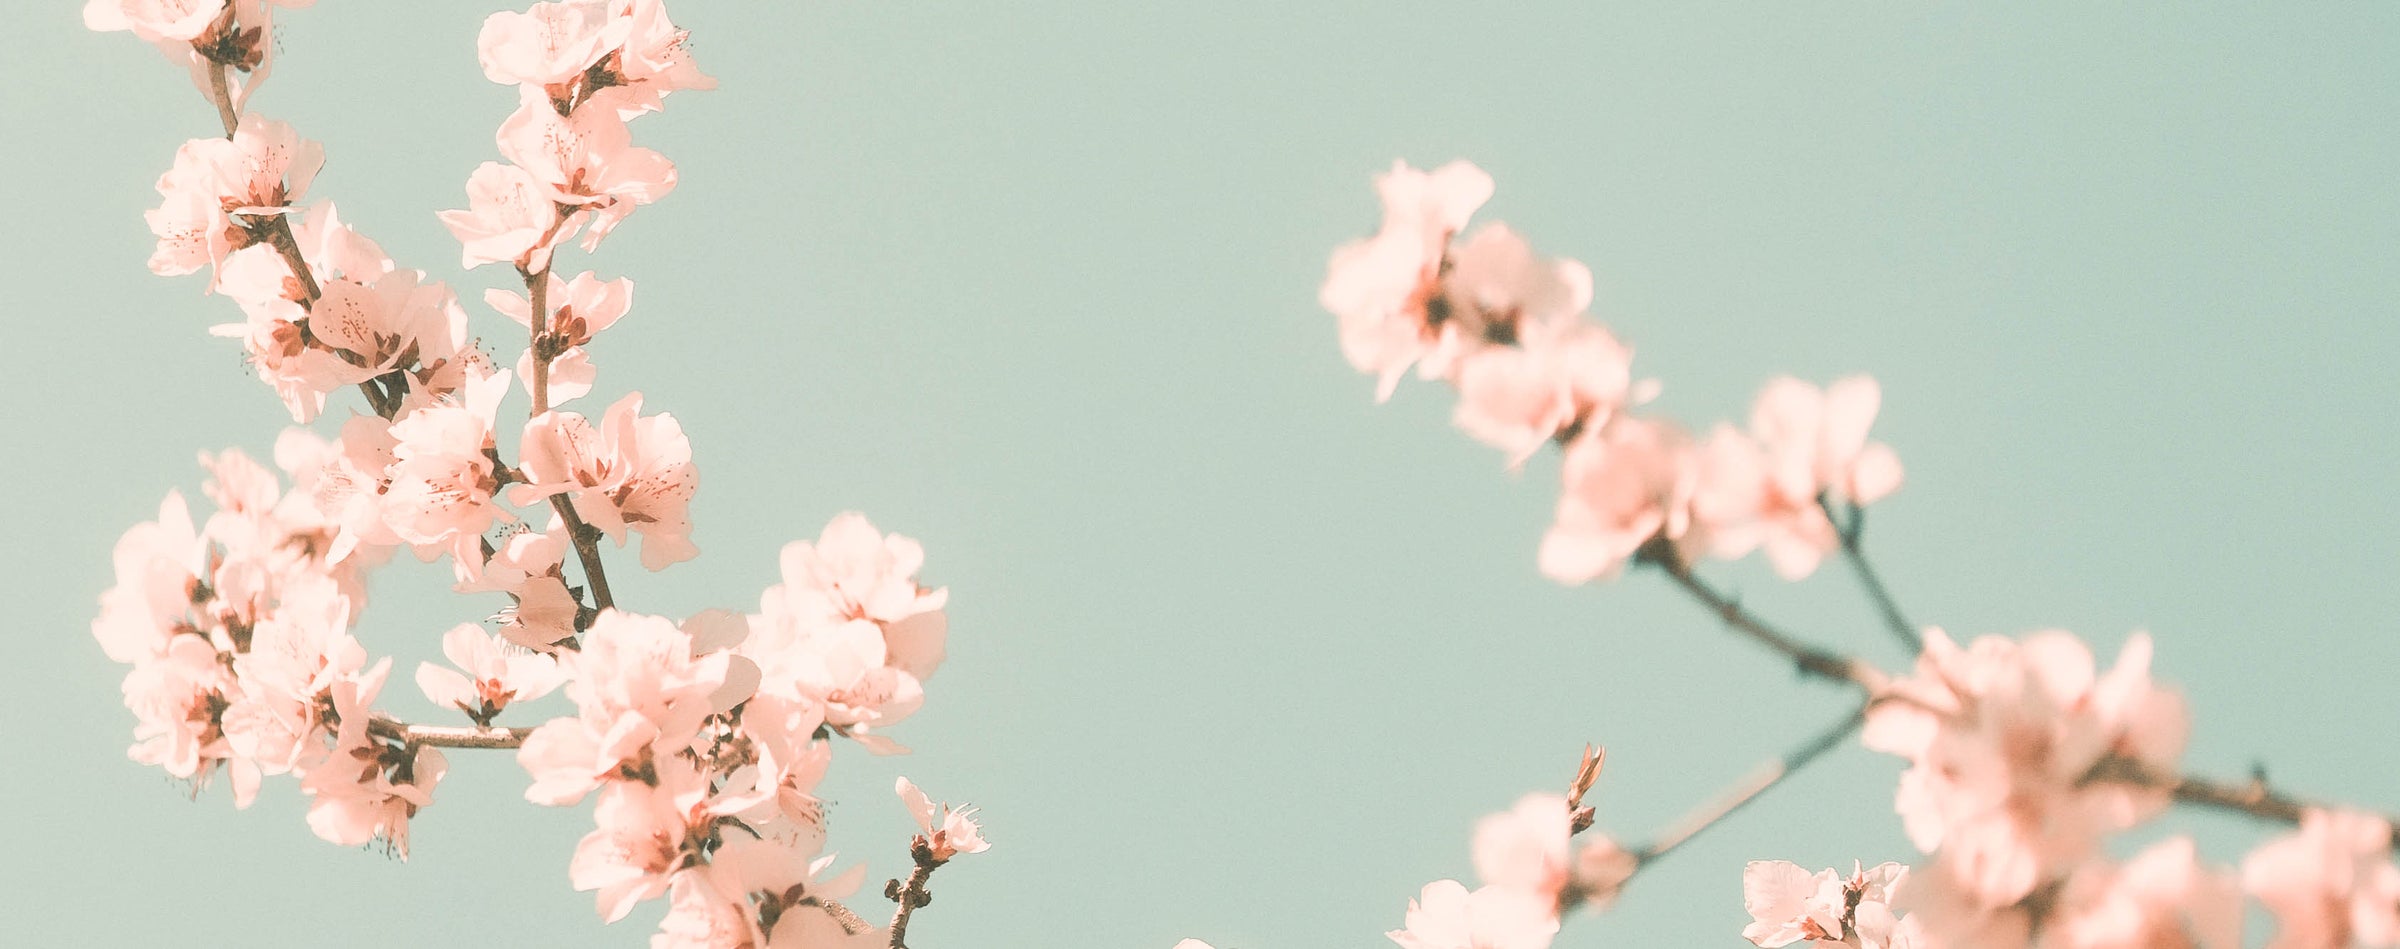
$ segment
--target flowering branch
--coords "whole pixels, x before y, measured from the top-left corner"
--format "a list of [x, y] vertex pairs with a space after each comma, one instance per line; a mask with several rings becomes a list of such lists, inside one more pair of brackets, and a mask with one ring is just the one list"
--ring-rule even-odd
[[[537, 270], [520, 267], [519, 272], [528, 291], [531, 361], [531, 417], [539, 417], [549, 410], [548, 366], [557, 343], [549, 328], [548, 288], [551, 268], [546, 265]], [[598, 544], [603, 534], [583, 520], [566, 493], [550, 495], [549, 504], [564, 526], [584, 572], [593, 600], [590, 611], [579, 616], [578, 629], [586, 625], [583, 618], [614, 607], [614, 603]], [[544, 238], [553, 237], [568, 218], [562, 215], [559, 223], [554, 223]]]
[[[291, 231], [287, 214], [272, 214], [247, 225], [261, 234], [266, 242], [278, 252], [297, 283], [302, 295], [296, 302], [304, 312], [312, 312], [323, 292]], [[210, 91], [227, 139], [234, 139], [239, 125], [239, 118], [234, 108], [227, 73], [234, 66], [210, 60], [207, 69], [210, 80]], [[380, 417], [391, 419], [396, 416], [400, 400], [397, 388], [388, 392], [371, 379], [357, 383], [357, 387], [373, 411]], [[195, 45], [193, 54], [206, 57], [208, 53]], [[224, 16], [230, 21], [234, 10], [228, 6]]]
[[1867, 706], [1863, 704], [1845, 717], [1799, 746], [1774, 759], [1763, 762], [1715, 801], [1688, 815], [1651, 843], [1634, 852], [1638, 866], [1645, 866], [1664, 857], [1703, 831], [1727, 818], [1791, 775], [1840, 745], [1858, 731], [1864, 724]]

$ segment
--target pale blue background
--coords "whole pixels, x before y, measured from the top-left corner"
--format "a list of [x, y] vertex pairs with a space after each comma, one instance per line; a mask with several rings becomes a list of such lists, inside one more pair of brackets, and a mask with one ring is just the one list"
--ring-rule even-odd
[[[1842, 697], [1764, 661], [1650, 577], [1573, 591], [1540, 580], [1532, 556], [1556, 489], [1549, 459], [1518, 477], [1446, 425], [1447, 395], [1418, 385], [1378, 408], [1313, 301], [1327, 251], [1375, 224], [1368, 176], [1393, 160], [1477, 159], [1501, 182], [1488, 213], [1596, 271], [1599, 306], [1689, 420], [1737, 414], [1768, 374], [1877, 374], [1910, 484], [1875, 516], [1870, 542], [1913, 612], [1967, 634], [2070, 626], [2105, 649], [2143, 627], [2199, 709], [2193, 765], [2230, 776], [2262, 757], [2288, 786], [2400, 810], [2400, 632], [2393, 620], [2400, 290], [2400, 6], [1614, 4], [678, 2], [720, 92], [681, 95], [635, 134], [679, 163], [684, 183], [579, 266], [638, 281], [636, 311], [594, 346], [603, 400], [630, 386], [685, 423], [706, 476], [694, 508], [702, 559], [658, 576], [617, 560], [623, 601], [665, 613], [754, 604], [780, 546], [849, 508], [922, 539], [953, 598], [954, 650], [898, 762], [843, 754], [834, 781], [836, 846], [883, 877], [899, 869], [904, 817], [887, 791], [894, 770], [985, 807], [994, 850], [945, 870], [913, 934], [926, 949], [982, 947], [1375, 946], [1423, 882], [1464, 873], [1472, 818], [1564, 780], [1583, 741], [1609, 746], [1601, 822], [1634, 839], [1840, 713]], [[281, 410], [205, 326], [235, 318], [231, 304], [144, 271], [150, 185], [182, 138], [215, 133], [210, 108], [149, 48], [80, 30], [74, 1], [15, 8], [0, 109], [10, 225], [0, 240], [6, 527], [0, 903], [12, 945], [642, 946], [658, 910], [604, 930], [564, 869], [589, 812], [522, 805], [523, 775], [507, 757], [461, 753], [405, 864], [314, 840], [288, 781], [246, 813], [125, 761], [119, 676], [85, 631], [115, 538], [173, 486], [196, 494], [199, 449], [269, 447]], [[329, 3], [287, 17], [279, 69], [256, 104], [328, 145], [316, 190], [397, 257], [478, 293], [502, 272], [462, 273], [434, 209], [454, 206], [512, 99], [474, 67], [475, 25], [496, 3]], [[1888, 807], [1895, 762], [1851, 747], [1639, 880], [1612, 915], [1572, 919], [1559, 945], [1738, 945], [1740, 863], [1774, 855], [1817, 865], [1908, 856]], [[1838, 570], [1786, 587], [1752, 564], [1721, 575], [1757, 605], [1824, 639], [1894, 659]], [[437, 572], [408, 565], [380, 576], [361, 636], [413, 666], [443, 628], [489, 606], [441, 595]], [[2192, 820], [2220, 860], [2257, 838], [2245, 823]], [[514, 347], [515, 326], [476, 306], [477, 330]]]

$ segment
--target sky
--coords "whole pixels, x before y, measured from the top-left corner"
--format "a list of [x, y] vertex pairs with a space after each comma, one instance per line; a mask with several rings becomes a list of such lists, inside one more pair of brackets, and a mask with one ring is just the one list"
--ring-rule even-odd
[[[2107, 658], [2136, 629], [2157, 638], [2157, 672], [2193, 702], [2192, 770], [2233, 778], [2258, 763], [2296, 792], [2400, 811], [2400, 632], [2386, 599], [2400, 555], [2400, 372], [2399, 7], [2383, 5], [1536, 3], [678, 3], [671, 7], [719, 90], [679, 94], [633, 133], [679, 165], [677, 190], [570, 265], [636, 281], [634, 311], [593, 345], [597, 407], [632, 389], [683, 423], [700, 466], [695, 561], [653, 575], [616, 558], [619, 601], [665, 615], [754, 606], [782, 545], [853, 509], [926, 545], [925, 579], [950, 588], [951, 653], [893, 759], [841, 751], [828, 784], [835, 848], [879, 881], [902, 872], [908, 819], [889, 790], [896, 774], [982, 808], [993, 849], [945, 868], [909, 932], [919, 947], [1375, 947], [1424, 882], [1466, 874], [1473, 819], [1564, 783], [1586, 741], [1610, 753], [1594, 799], [1602, 830], [1635, 842], [1846, 712], [1846, 700], [1727, 634], [1656, 575], [1567, 589], [1539, 577], [1533, 554], [1557, 494], [1554, 457], [1518, 472], [1450, 427], [1444, 389], [1411, 383], [1385, 406], [1343, 361], [1315, 294], [1330, 249], [1375, 227], [1374, 172], [1467, 157], [1499, 181], [1484, 213], [1595, 272], [1595, 309], [1665, 388], [1658, 406], [1696, 426], [1740, 416], [1764, 379], [1874, 374], [1908, 485], [1871, 514], [1865, 544], [1911, 616], [1966, 636], [2071, 628]], [[8, 448], [0, 651], [0, 883], [17, 945], [643, 946], [660, 906], [604, 927], [564, 872], [589, 808], [534, 808], [508, 755], [458, 752], [405, 862], [315, 840], [288, 779], [244, 812], [125, 759], [132, 719], [88, 627], [118, 534], [201, 481], [195, 453], [235, 446], [263, 458], [288, 417], [209, 325], [239, 318], [198, 279], [148, 274], [150, 186], [182, 139], [216, 133], [211, 107], [154, 51], [124, 34], [90, 34], [68, 1], [21, 12], [0, 97], [0, 170], [18, 225], [0, 232], [0, 432]], [[465, 271], [433, 211], [456, 206], [514, 99], [476, 68], [474, 36], [490, 2], [333, 3], [283, 15], [276, 70], [252, 105], [326, 144], [315, 193], [402, 262], [460, 287], [478, 333], [507, 341], [516, 327], [476, 303], [504, 271]], [[1821, 867], [1913, 857], [1890, 807], [1898, 760], [1847, 746], [1641, 875], [1609, 913], [1571, 917], [1557, 944], [1739, 946], [1741, 864], [1774, 857]], [[356, 634], [400, 663], [389, 707], [429, 715], [404, 680], [448, 627], [489, 609], [406, 558], [378, 576]], [[1889, 667], [1902, 661], [1843, 570], [1785, 584], [1754, 561], [1708, 571], [1766, 616]], [[2211, 860], [2236, 861], [2266, 830], [2233, 818], [2178, 814], [2136, 836], [2190, 830]]]

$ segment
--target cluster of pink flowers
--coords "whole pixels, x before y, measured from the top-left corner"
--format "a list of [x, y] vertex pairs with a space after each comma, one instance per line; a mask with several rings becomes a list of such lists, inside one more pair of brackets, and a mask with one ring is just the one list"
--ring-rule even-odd
[[1893, 904], [1908, 871], [1897, 863], [1885, 863], [1871, 869], [1855, 868], [1846, 878], [1829, 869], [1813, 874], [1787, 861], [1753, 861], [1743, 872], [1744, 907], [1754, 920], [1742, 930], [1742, 936], [1763, 949], [1779, 949], [1797, 942], [1814, 949], [1848, 945], [1862, 949], [1917, 949], [1925, 944], [1917, 918], [1894, 913]]
[[[1753, 862], [1743, 880], [1753, 943], [1771, 949], [1799, 942], [1885, 949], [2125, 949], [2238, 946], [2245, 890], [2279, 920], [2275, 949], [2400, 946], [2400, 869], [2392, 863], [2393, 826], [2378, 816], [2277, 803], [2260, 816], [2299, 817], [2300, 830], [2261, 845], [2235, 871], [2203, 863], [2192, 840], [2172, 837], [2120, 862], [2105, 845], [2167, 809], [2182, 788], [2178, 762], [2191, 726], [2181, 697], [2150, 680], [2151, 641], [2137, 634], [2105, 673], [2081, 639], [2057, 630], [1957, 645], [1939, 630], [1914, 631], [1885, 598], [1886, 623], [1917, 652], [1915, 672], [1899, 677], [1765, 628], [1689, 573], [1698, 557], [1737, 558], [1760, 550], [1780, 577], [1797, 581], [1856, 540], [1860, 511], [1899, 487], [1903, 469], [1892, 450], [1867, 438], [1881, 401], [1875, 381], [1852, 376], [1823, 387], [1785, 377], [1767, 383], [1744, 429], [1720, 423], [1703, 437], [1639, 411], [1658, 385], [1633, 379], [1630, 349], [1587, 316], [1593, 277], [1581, 263], [1538, 257], [1521, 236], [1496, 223], [1461, 236], [1471, 215], [1494, 193], [1491, 178], [1460, 161], [1426, 173], [1399, 164], [1375, 181], [1385, 209], [1381, 230], [1334, 252], [1319, 301], [1338, 318], [1342, 352], [1388, 396], [1409, 369], [1457, 388], [1456, 425], [1520, 463], [1549, 443], [1561, 447], [1563, 492], [1538, 557], [1541, 571], [1566, 584], [1614, 576], [1630, 563], [1656, 563], [1674, 574], [1712, 610], [1818, 674], [1864, 691], [1862, 743], [1906, 759], [1894, 805], [1923, 863], [1811, 874], [1787, 862]], [[1391, 939], [1409, 949], [1516, 949], [1548, 945], [1563, 909], [1614, 892], [1642, 863], [1602, 839], [1568, 869], [1569, 818], [1562, 799], [1539, 795], [1476, 828], [1478, 890], [1448, 879], [1427, 886]], [[1778, 766], [1739, 800], [1764, 790], [1786, 771]], [[1859, 556], [1871, 596], [1885, 594]], [[2222, 795], [2214, 803], [2250, 809], [2252, 802]]]
[[1338, 318], [1342, 350], [1353, 366], [1378, 378], [1378, 397], [1387, 399], [1412, 365], [1421, 378], [1446, 380], [1460, 392], [1453, 420], [1466, 433], [1505, 452], [1515, 466], [1551, 443], [1564, 451], [1562, 496], [1539, 555], [1542, 572], [1566, 584], [1610, 577], [1646, 551], [1731, 559], [1762, 549], [1779, 574], [1795, 579], [1808, 575], [1841, 542], [1825, 504], [1868, 505], [1899, 488], [1903, 471], [1893, 451], [1866, 438], [1881, 398], [1873, 379], [1853, 376], [1823, 388], [1792, 378], [1775, 379], [1760, 393], [1747, 430], [1721, 424], [1699, 439], [1670, 421], [1634, 411], [1658, 392], [1655, 381], [1633, 379], [1631, 349], [1584, 313], [1592, 301], [1592, 276], [1580, 262], [1543, 259], [1515, 232], [1496, 222], [1460, 237], [1470, 216], [1493, 194], [1493, 179], [1470, 163], [1454, 162], [1428, 173], [1399, 164], [1376, 180], [1385, 216], [1378, 234], [1335, 251], [1319, 299]]
[[[212, 475], [204, 490], [219, 508], [197, 528], [183, 496], [170, 492], [156, 520], [134, 526], [115, 547], [116, 583], [103, 593], [92, 631], [110, 658], [130, 665], [122, 692], [137, 721], [131, 757], [201, 787], [222, 772], [238, 806], [248, 807], [265, 775], [293, 774], [312, 798], [308, 822], [321, 837], [352, 846], [380, 838], [404, 854], [407, 818], [427, 802], [444, 769], [440, 751], [385, 742], [369, 732], [369, 707], [389, 675], [389, 659], [371, 664], [349, 628], [364, 599], [365, 550], [334, 555], [334, 533], [304, 481], [287, 490], [275, 474], [237, 451], [201, 459]], [[317, 448], [303, 432], [286, 433], [276, 453], [289, 469]]]
[[1538, 793], [1526, 795], [1509, 811], [1487, 816], [1478, 822], [1473, 835], [1472, 858], [1481, 885], [1472, 890], [1454, 879], [1428, 883], [1407, 910], [1404, 928], [1387, 934], [1405, 949], [1545, 949], [1559, 930], [1561, 912], [1579, 905], [1607, 906], [1637, 867], [1637, 858], [1604, 834], [1593, 834], [1578, 848], [1572, 842], [1579, 824], [1568, 798], [1556, 794]]
[[[557, 250], [578, 233], [586, 250], [676, 182], [668, 159], [630, 144], [626, 120], [660, 109], [669, 92], [712, 87], [658, 0], [567, 0], [489, 17], [477, 45], [487, 77], [520, 88], [520, 104], [496, 136], [505, 163], [485, 163], [469, 177], [469, 209], [440, 214], [463, 245], [463, 265], [512, 264], [527, 292], [489, 292], [485, 303], [520, 326], [529, 345], [510, 372], [470, 343], [467, 313], [447, 286], [397, 266], [323, 202], [300, 206], [324, 151], [274, 119], [238, 114], [274, 45], [266, 6], [253, 0], [91, 0], [85, 19], [97, 29], [129, 29], [186, 63], [219, 106], [226, 136], [187, 141], [160, 182], [152, 270], [169, 276], [209, 271], [209, 291], [234, 298], [247, 319], [216, 331], [242, 340], [251, 364], [302, 425], [323, 415], [330, 397], [355, 386], [371, 411], [344, 419], [332, 439], [293, 427], [276, 444], [278, 474], [235, 452], [202, 458], [218, 510], [198, 526], [179, 494], [124, 536], [93, 633], [109, 656], [130, 666], [123, 693], [137, 720], [132, 757], [200, 787], [222, 772], [245, 807], [266, 775], [293, 774], [311, 800], [307, 822], [325, 840], [407, 853], [408, 825], [448, 768], [442, 747], [515, 748], [534, 804], [567, 805], [595, 796], [594, 829], [575, 847], [567, 876], [613, 922], [644, 900], [666, 897], [669, 908], [653, 946], [695, 949], [883, 946], [888, 933], [844, 907], [864, 869], [831, 872], [818, 787], [839, 738], [881, 755], [907, 751], [886, 733], [924, 702], [923, 683], [945, 658], [947, 592], [919, 584], [923, 548], [854, 514], [838, 515], [815, 540], [789, 544], [755, 614], [713, 609], [680, 621], [623, 609], [608, 593], [601, 541], [640, 539], [639, 561], [653, 571], [696, 557], [688, 508], [699, 478], [682, 426], [629, 391], [594, 419], [557, 407], [594, 390], [590, 344], [631, 310], [632, 281], [551, 273]], [[459, 593], [505, 595], [489, 623], [461, 622], [441, 638], [448, 666], [425, 662], [414, 677], [426, 700], [468, 725], [410, 724], [379, 709], [391, 660], [370, 661], [351, 629], [365, 603], [365, 574], [400, 549], [450, 565]], [[917, 869], [892, 928], [903, 926], [931, 868], [988, 847], [971, 809], [940, 808], [903, 777], [895, 791], [922, 831], [909, 848]], [[575, 709], [533, 727], [501, 726], [503, 716], [561, 690]], [[519, 386], [533, 403], [522, 425], [503, 422], [501, 408]]]

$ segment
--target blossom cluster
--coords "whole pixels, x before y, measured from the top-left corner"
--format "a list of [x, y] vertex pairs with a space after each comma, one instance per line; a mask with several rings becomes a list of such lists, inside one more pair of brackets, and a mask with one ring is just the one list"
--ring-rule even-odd
[[[2245, 892], [2276, 916], [2275, 949], [2400, 946], [2400, 868], [2392, 864], [2393, 826], [2375, 815], [2281, 803], [2261, 816], [2298, 817], [2299, 830], [2263, 843], [2235, 870], [2203, 862], [2192, 840], [2173, 837], [2120, 861], [2107, 845], [2170, 807], [2182, 786], [2178, 763], [2191, 727], [2183, 699], [2150, 679], [2151, 640], [2136, 634], [2105, 673], [2083, 641], [2064, 631], [1978, 638], [1962, 648], [1939, 629], [1911, 629], [1864, 565], [1856, 534], [1862, 509], [1898, 488], [1903, 471], [1892, 449], [1868, 439], [1881, 391], [1863, 375], [1825, 386], [1777, 377], [1759, 393], [1746, 429], [1720, 423], [1703, 436], [1641, 411], [1659, 387], [1633, 378], [1630, 349], [1587, 316], [1593, 277], [1581, 263], [1543, 258], [1504, 224], [1461, 233], [1494, 190], [1490, 176], [1460, 161], [1425, 173], [1401, 163], [1375, 181], [1385, 211], [1380, 231], [1333, 253], [1319, 301], [1337, 317], [1343, 355], [1388, 397], [1409, 371], [1456, 387], [1455, 424], [1519, 464], [1548, 444], [1562, 449], [1562, 496], [1538, 556], [1541, 571], [1566, 584], [1614, 576], [1632, 562], [1661, 565], [1723, 617], [1814, 673], [1863, 691], [1861, 743], [1906, 760], [1894, 807], [1923, 862], [1811, 874], [1787, 862], [1754, 862], [1743, 878], [1751, 942], [1768, 949], [1798, 943], [1896, 949], [2133, 949], [2158, 946], [2238, 947]], [[1475, 831], [1480, 890], [1446, 880], [1427, 886], [1391, 939], [1409, 949], [1540, 949], [1581, 893], [1611, 892], [1642, 863], [1627, 858], [1611, 876], [1563, 871], [1569, 825], [1558, 800], [1538, 795]], [[1759, 550], [1781, 578], [1798, 581], [1847, 547], [1895, 633], [1916, 652], [1914, 671], [1900, 677], [1769, 629], [1690, 573], [1698, 557], [1737, 558]], [[1780, 765], [1733, 806], [1770, 786], [1787, 770]]]
[[[276, 441], [274, 471], [235, 451], [202, 458], [215, 511], [198, 523], [179, 493], [121, 539], [93, 633], [110, 657], [129, 666], [122, 691], [136, 719], [132, 757], [200, 788], [222, 775], [246, 807], [267, 775], [295, 775], [319, 837], [407, 854], [409, 820], [431, 801], [451, 748], [515, 749], [533, 803], [564, 807], [594, 797], [594, 829], [575, 847], [567, 877], [613, 923], [645, 899], [669, 902], [653, 946], [699, 949], [886, 945], [887, 932], [843, 906], [865, 871], [832, 872], [818, 787], [841, 740], [880, 755], [906, 752], [887, 732], [923, 704], [924, 682], [945, 659], [947, 590], [920, 585], [922, 546], [850, 512], [781, 552], [780, 581], [761, 592], [756, 611], [711, 610], [680, 620], [628, 610], [610, 595], [602, 542], [640, 540], [639, 561], [653, 572], [696, 557], [689, 508], [699, 477], [682, 425], [629, 391], [593, 417], [559, 407], [595, 389], [590, 345], [631, 311], [633, 281], [553, 274], [555, 254], [573, 237], [588, 252], [629, 215], [672, 190], [676, 169], [662, 154], [631, 145], [627, 120], [661, 109], [670, 92], [712, 88], [659, 0], [568, 0], [490, 16], [476, 44], [486, 77], [516, 89], [518, 105], [495, 136], [501, 157], [468, 176], [468, 208], [439, 214], [462, 244], [462, 265], [511, 264], [525, 292], [489, 291], [483, 302], [518, 325], [528, 344], [512, 370], [498, 367], [468, 332], [468, 314], [446, 285], [394, 263], [324, 202], [302, 204], [325, 152], [277, 120], [242, 112], [274, 46], [268, 5], [255, 0], [91, 0], [84, 14], [92, 28], [130, 30], [186, 65], [219, 108], [226, 136], [186, 141], [159, 182], [151, 270], [165, 276], [208, 272], [207, 291], [232, 298], [246, 319], [214, 330], [242, 341], [249, 363], [303, 427], [350, 387], [367, 403], [328, 436], [297, 426]], [[446, 665], [423, 663], [414, 678], [426, 701], [467, 725], [410, 724], [382, 709], [391, 660], [372, 661], [352, 632], [365, 605], [366, 575], [400, 550], [449, 567], [457, 593], [497, 597], [441, 636]], [[971, 809], [944, 809], [903, 778], [895, 790], [920, 827], [897, 933], [932, 867], [988, 847]], [[531, 727], [501, 723], [556, 691], [574, 706]], [[520, 387], [532, 403], [521, 424], [503, 420], [502, 408]]]
[[1595, 833], [1578, 848], [1570, 842], [1577, 832], [1576, 808], [1563, 796], [1538, 792], [1523, 797], [1511, 810], [1482, 818], [1474, 829], [1472, 858], [1481, 886], [1471, 890], [1457, 880], [1439, 880], [1425, 886], [1406, 912], [1404, 928], [1387, 935], [1406, 949], [1545, 949], [1560, 928], [1560, 913], [1579, 904], [1608, 905], [1637, 867], [1637, 858], [1605, 835]]
[[1553, 443], [1563, 450], [1562, 494], [1538, 558], [1543, 573], [1568, 584], [1613, 576], [1638, 555], [1669, 550], [1678, 558], [1737, 558], [1760, 550], [1786, 579], [1805, 577], [1840, 543], [1826, 502], [1869, 505], [1899, 488], [1903, 472], [1894, 452], [1866, 436], [1880, 406], [1880, 390], [1870, 377], [1850, 377], [1822, 387], [1789, 377], [1772, 380], [1759, 395], [1746, 430], [1722, 423], [1700, 438], [1664, 418], [1636, 411], [1659, 391], [1655, 381], [1634, 379], [1631, 348], [1584, 313], [1592, 301], [1592, 273], [1580, 262], [1541, 258], [1517, 232], [1493, 222], [1461, 237], [1468, 220], [1495, 190], [1488, 174], [1463, 161], [1426, 172], [1398, 163], [1375, 181], [1385, 212], [1379, 232], [1335, 251], [1319, 299], [1338, 318], [1342, 351], [1355, 368], [1378, 377], [1378, 398], [1388, 398], [1412, 366], [1420, 378], [1444, 380], [1459, 391], [1454, 420], [1465, 433], [1506, 453], [1513, 466]]

